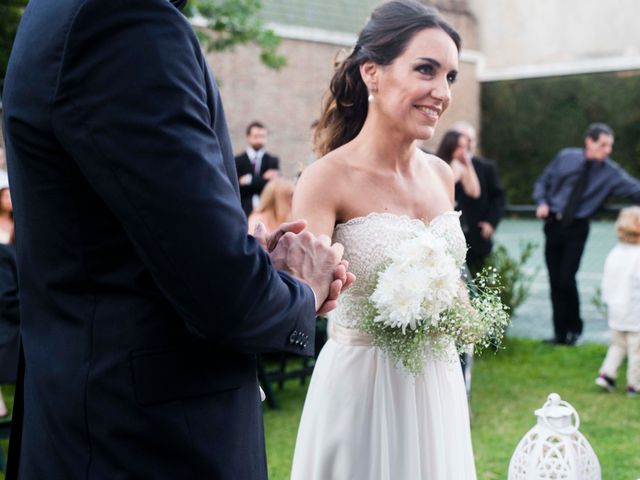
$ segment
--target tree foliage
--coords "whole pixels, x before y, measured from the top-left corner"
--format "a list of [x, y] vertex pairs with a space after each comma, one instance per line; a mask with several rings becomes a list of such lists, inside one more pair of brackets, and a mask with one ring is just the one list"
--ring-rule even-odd
[[[201, 42], [210, 51], [220, 51], [230, 49], [236, 45], [250, 43], [256, 44], [261, 50], [260, 58], [264, 64], [273, 69], [278, 69], [286, 65], [286, 58], [278, 54], [276, 50], [281, 40], [273, 32], [265, 27], [259, 15], [261, 7], [260, 0], [190, 0], [184, 11], [186, 15], [192, 18], [197, 18], [206, 22], [206, 28], [199, 28], [198, 32]], [[0, 0], [0, 87], [1, 87], [13, 42], [20, 19], [28, 0]]]
[[198, 32], [201, 43], [210, 51], [221, 51], [231, 49], [237, 45], [250, 43], [258, 46], [261, 50], [260, 59], [267, 67], [277, 70], [286, 65], [286, 58], [277, 53], [277, 48], [280, 43], [280, 38], [272, 31], [266, 28], [259, 14], [262, 6], [260, 0], [191, 0], [185, 9], [185, 14], [193, 19], [204, 20], [207, 28], [199, 28]]
[[0, 5], [0, 88], [4, 78], [9, 56], [20, 18], [28, 0], [1, 0]]

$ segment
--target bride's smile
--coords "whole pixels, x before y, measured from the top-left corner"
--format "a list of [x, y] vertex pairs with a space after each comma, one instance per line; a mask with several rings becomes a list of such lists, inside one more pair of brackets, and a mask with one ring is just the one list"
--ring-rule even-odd
[[404, 52], [389, 65], [385, 66], [374, 65], [363, 67], [365, 80], [376, 88], [375, 100], [370, 104], [370, 115], [378, 116], [388, 132], [395, 132], [412, 140], [418, 139], [425, 140], [432, 137], [439, 119], [449, 106], [451, 99], [451, 86], [455, 82], [458, 72], [458, 54], [455, 44], [447, 33], [439, 29], [426, 29], [415, 34]]

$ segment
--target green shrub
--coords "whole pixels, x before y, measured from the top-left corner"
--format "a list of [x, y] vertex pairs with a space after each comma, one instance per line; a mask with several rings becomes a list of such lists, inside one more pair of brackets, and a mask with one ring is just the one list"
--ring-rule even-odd
[[486, 265], [495, 268], [499, 276], [502, 287], [501, 294], [501, 299], [503, 304], [509, 307], [509, 312], [512, 317], [518, 307], [523, 303], [528, 296], [531, 284], [539, 269], [538, 267], [532, 273], [525, 273], [524, 266], [527, 262], [538, 245], [533, 242], [521, 243], [520, 253], [518, 257], [512, 257], [505, 246], [500, 244], [496, 244], [491, 254], [487, 259]]

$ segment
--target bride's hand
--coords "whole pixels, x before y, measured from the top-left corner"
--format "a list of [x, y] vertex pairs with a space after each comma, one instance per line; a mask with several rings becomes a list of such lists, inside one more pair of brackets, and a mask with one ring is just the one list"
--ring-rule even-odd
[[336, 308], [339, 295], [351, 286], [355, 282], [356, 278], [354, 274], [348, 271], [348, 261], [343, 259], [336, 267], [334, 271], [334, 280], [330, 286], [329, 295], [325, 301], [318, 310], [317, 314], [320, 315], [327, 313]]

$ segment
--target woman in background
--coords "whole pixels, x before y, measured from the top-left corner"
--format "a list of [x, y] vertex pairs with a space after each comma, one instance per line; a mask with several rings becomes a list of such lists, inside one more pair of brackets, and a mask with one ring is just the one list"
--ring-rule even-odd
[[[18, 326], [17, 291], [17, 279], [15, 262], [13, 209], [7, 179], [6, 173], [1, 172], [0, 203], [0, 317], [0, 358], [3, 363], [0, 367], [0, 379], [6, 383], [15, 381], [15, 371], [17, 367]], [[9, 414], [0, 390], [0, 418]]]
[[269, 181], [261, 194], [258, 206], [253, 210], [248, 219], [249, 233], [253, 233], [258, 222], [262, 223], [265, 226], [267, 234], [275, 230], [284, 222], [289, 221], [291, 214], [293, 191], [294, 193], [294, 184], [290, 181], [279, 177]]
[[5, 182], [4, 186], [0, 187], [0, 244], [7, 244], [12, 243], [13, 232], [14, 228], [13, 209], [8, 185]]
[[469, 138], [461, 132], [454, 130], [450, 130], [445, 133], [437, 150], [436, 155], [450, 165], [453, 172], [456, 185], [460, 185], [466, 194], [470, 197], [476, 199], [480, 197], [481, 193], [480, 183], [472, 163], [469, 147]]

